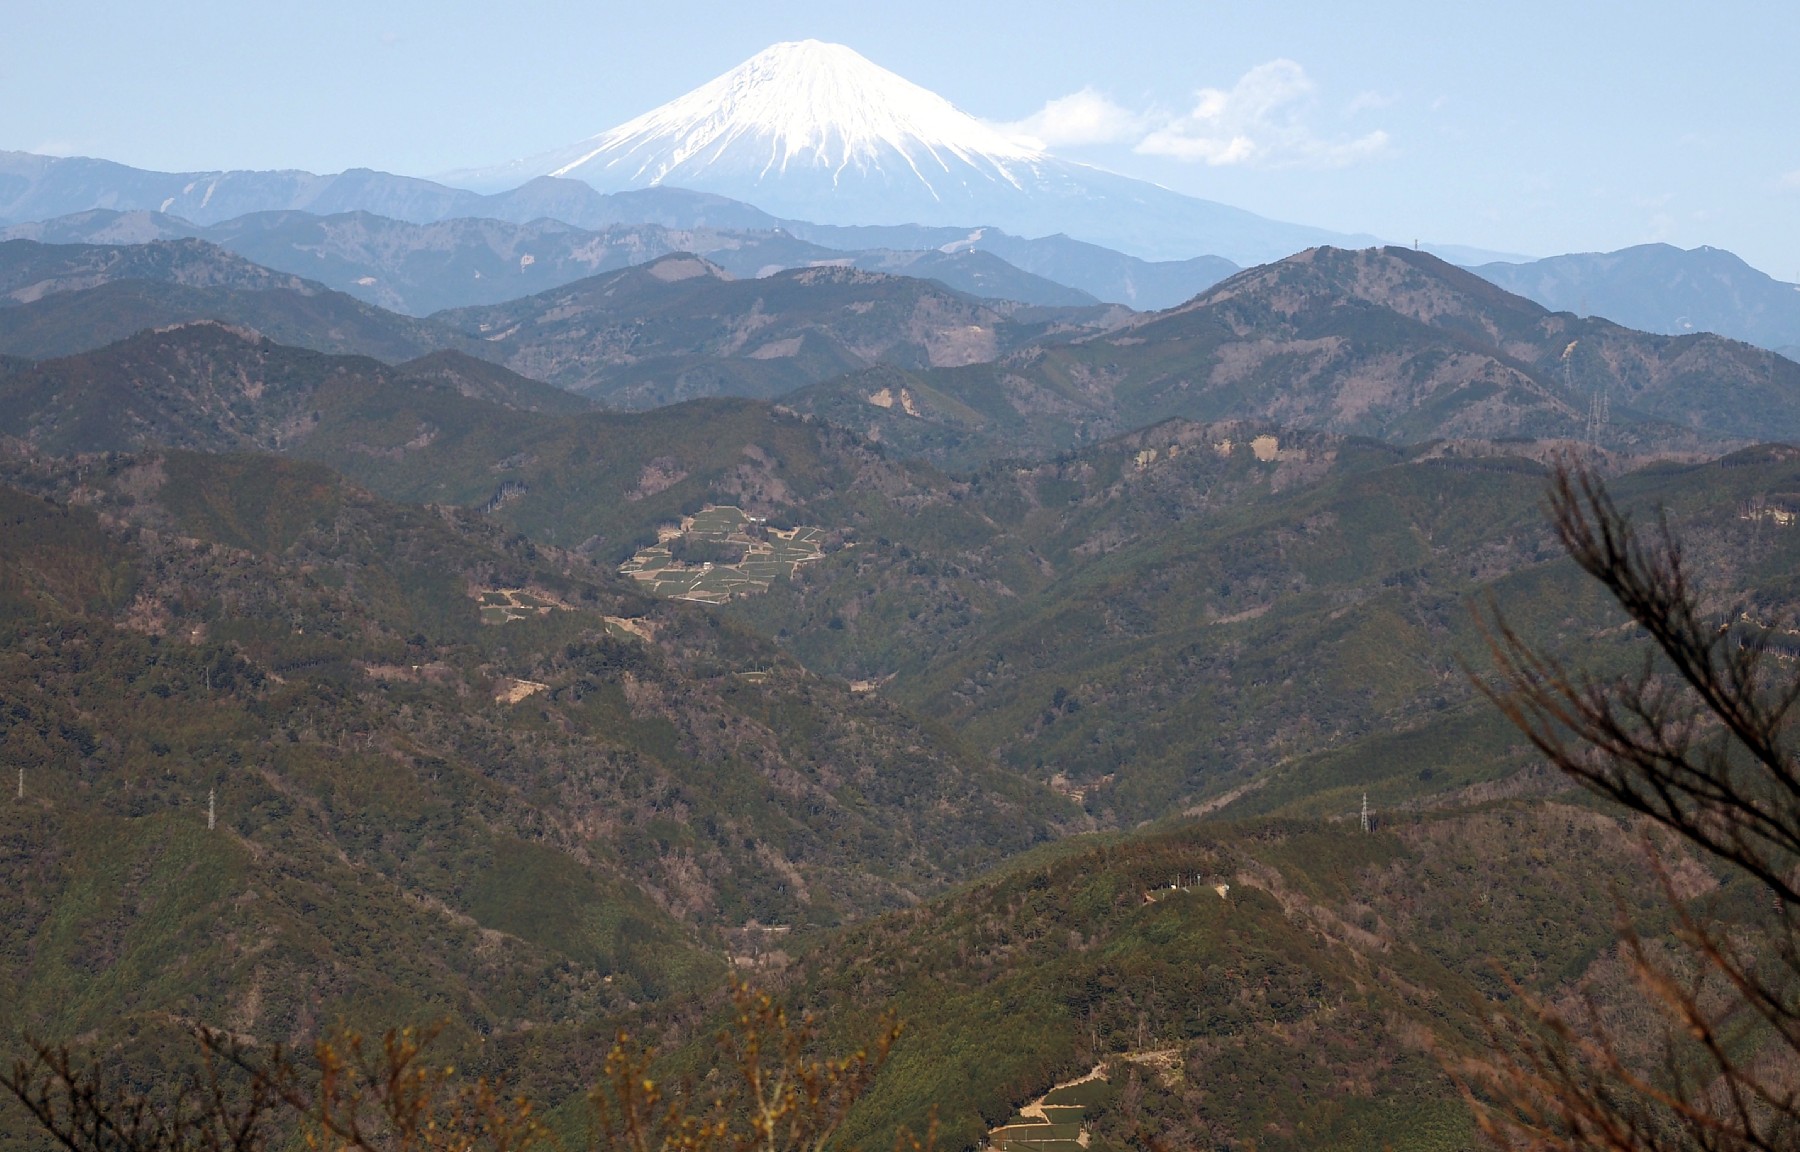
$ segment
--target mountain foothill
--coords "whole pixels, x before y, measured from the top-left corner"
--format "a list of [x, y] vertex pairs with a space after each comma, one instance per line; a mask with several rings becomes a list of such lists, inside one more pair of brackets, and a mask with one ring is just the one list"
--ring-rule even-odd
[[[1788, 289], [1716, 252], [1663, 249], [1466, 268], [1409, 247], [1321, 244], [1244, 268], [1225, 256], [1130, 254], [1086, 240], [941, 224], [812, 223], [770, 215], [717, 191], [596, 187], [554, 174], [490, 194], [377, 174], [213, 173], [211, 199], [151, 172], [9, 154], [0, 259], [0, 769], [16, 794], [0, 807], [0, 1031], [94, 1044], [114, 1062], [173, 1068], [182, 1022], [207, 1021], [253, 1043], [305, 1044], [339, 1021], [368, 1030], [446, 1018], [445, 1057], [534, 1095], [560, 1125], [621, 1026], [659, 1038], [668, 1074], [692, 1072], [722, 1019], [729, 976], [775, 988], [849, 1037], [894, 1007], [909, 1029], [844, 1130], [868, 1147], [938, 1119], [943, 1148], [992, 1147], [1059, 1083], [1084, 1111], [1052, 1134], [1072, 1147], [1197, 1146], [1466, 1148], [1478, 1138], [1444, 1058], [1483, 1051], [1495, 1006], [1517, 995], [1619, 1002], [1632, 980], [1613, 927], [1621, 909], [1653, 941], [1678, 930], [1641, 855], [1646, 826], [1553, 774], [1474, 683], [1493, 669], [1479, 606], [1534, 643], [1605, 673], [1638, 667], [1642, 639], [1560, 547], [1542, 504], [1552, 464], [1575, 451], [1602, 470], [1621, 509], [1667, 519], [1700, 582], [1762, 619], [1800, 604], [1800, 365], [1775, 350], [1800, 339]], [[795, 558], [749, 591], [667, 595], [645, 564], [731, 570], [781, 543]], [[1726, 919], [1761, 907], [1761, 888], [1670, 844], [1668, 863]], [[0, 1139], [29, 1146], [20, 1115], [2, 1113]], [[78, 192], [103, 177], [121, 191], [98, 207]], [[726, 510], [731, 540], [699, 538]]]

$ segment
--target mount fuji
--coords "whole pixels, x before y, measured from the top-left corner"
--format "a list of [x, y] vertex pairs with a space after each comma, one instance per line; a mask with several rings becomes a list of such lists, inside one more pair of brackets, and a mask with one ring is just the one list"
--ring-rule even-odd
[[849, 47], [810, 40], [774, 45], [711, 82], [630, 121], [569, 147], [496, 167], [445, 174], [444, 182], [485, 192], [509, 189], [541, 176], [574, 178], [605, 192], [665, 186], [722, 194], [784, 217], [841, 225], [990, 225], [1030, 237], [1060, 233], [1154, 260], [1220, 255], [1242, 264], [1266, 262], [1313, 245], [1365, 246], [1379, 241], [1278, 221], [1066, 160], [1022, 145], [931, 92], [867, 60]]

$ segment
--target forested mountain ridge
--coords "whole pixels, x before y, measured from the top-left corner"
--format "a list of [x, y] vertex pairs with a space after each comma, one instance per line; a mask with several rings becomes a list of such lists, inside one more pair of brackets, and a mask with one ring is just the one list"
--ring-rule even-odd
[[222, 323], [262, 335], [282, 344], [331, 354], [371, 356], [393, 364], [445, 349], [475, 350], [429, 323], [395, 315], [330, 290], [198, 288], [173, 283], [128, 279], [46, 296], [27, 304], [0, 309], [0, 355], [37, 360], [54, 359], [95, 351], [145, 331], [206, 322]]
[[[897, 376], [889, 369], [816, 386], [790, 401], [798, 408], [866, 431], [901, 451], [968, 467], [995, 441], [1038, 455], [1064, 450], [1172, 417], [1201, 420], [1246, 419], [1410, 443], [1453, 437], [1582, 438], [1627, 451], [1721, 448], [1768, 436], [1800, 435], [1800, 365], [1761, 349], [1708, 334], [1674, 337], [1633, 332], [1606, 321], [1549, 311], [1427, 254], [1389, 248], [1352, 251], [1317, 249], [1236, 274], [1176, 309], [1137, 316], [1119, 329], [1045, 347], [1029, 347], [987, 364]], [[912, 400], [909, 411], [870, 402], [882, 387], [895, 396], [903, 386]]]
[[[1491, 597], [1533, 637], [1605, 636], [1608, 604], [1565, 559], [1541, 518], [1545, 469], [1522, 444], [1451, 443], [1406, 450], [1363, 440], [1250, 425], [1171, 422], [1052, 463], [999, 466], [970, 478], [959, 508], [994, 528], [977, 544], [920, 521], [887, 530], [887, 541], [804, 568], [793, 581], [731, 608], [818, 670], [881, 682], [893, 697], [950, 723], [968, 740], [1024, 773], [1075, 794], [1101, 822], [1131, 824], [1233, 793], [1237, 810], [1317, 814], [1350, 811], [1362, 789], [1388, 804], [1508, 776], [1529, 766], [1532, 755], [1470, 685], [1465, 668], [1482, 666], [1486, 647], [1470, 607]], [[1677, 528], [1718, 567], [1707, 578], [1780, 599], [1800, 539], [1743, 509], [1800, 507], [1800, 478], [1791, 449], [1751, 449], [1716, 463], [1643, 463], [1617, 481], [1621, 495], [1645, 508], [1664, 501]]]
[[0, 375], [0, 428], [52, 453], [123, 451], [144, 447], [182, 447], [214, 452], [276, 450], [306, 437], [321, 415], [323, 389], [374, 391], [396, 386], [445, 395], [478, 397], [510, 410], [570, 413], [591, 408], [583, 399], [455, 352], [436, 352], [393, 368], [367, 357], [337, 357], [274, 343], [253, 331], [207, 320], [145, 331], [104, 349], [65, 358], [18, 365]]
[[[249, 287], [231, 287], [251, 266], [156, 272], [174, 283], [127, 279], [49, 295], [0, 311], [0, 350], [36, 357], [83, 351], [142, 329], [210, 317], [323, 351], [369, 353], [392, 363], [451, 348], [620, 407], [637, 408], [720, 394], [782, 399], [791, 407], [855, 429], [898, 452], [968, 469], [998, 454], [1042, 457], [1168, 418], [1254, 420], [1415, 443], [1442, 437], [1584, 439], [1627, 451], [1719, 451], [1767, 435], [1800, 434], [1800, 366], [1773, 353], [1706, 334], [1675, 337], [1632, 332], [1605, 321], [1553, 313], [1428, 255], [1407, 250], [1318, 250], [1238, 274], [1176, 309], [1133, 317], [1097, 309], [1038, 309], [969, 298], [924, 281], [840, 267], [809, 268], [745, 282], [696, 257], [677, 254], [500, 305], [443, 312], [425, 321], [394, 315], [314, 286]], [[87, 262], [126, 271], [149, 258], [96, 248], [70, 252], [62, 280], [29, 272], [49, 256], [17, 261], [29, 294], [51, 283], [81, 284]]]
[[834, 266], [785, 271], [750, 281], [736, 281], [716, 265], [689, 254], [676, 254], [636, 267], [574, 283], [536, 296], [485, 308], [449, 310], [432, 319], [466, 338], [487, 343], [486, 355], [520, 372], [622, 407], [641, 408], [717, 394], [772, 398], [809, 383], [881, 362], [913, 367], [982, 362], [1046, 335], [1092, 330], [1114, 321], [1117, 309], [1037, 309], [964, 296], [923, 280]]
[[[642, 407], [709, 394], [775, 396], [801, 385], [878, 362], [915, 366], [982, 361], [1031, 341], [1097, 330], [1129, 314], [1081, 297], [1076, 308], [1041, 308], [963, 295], [934, 281], [853, 268], [845, 261], [739, 280], [715, 264], [663, 245], [655, 260], [625, 237], [632, 261], [593, 256], [597, 265], [631, 263], [536, 295], [419, 318], [397, 314], [308, 280], [268, 270], [200, 239], [135, 245], [46, 245], [20, 239], [0, 245], [0, 290], [11, 307], [0, 308], [0, 352], [42, 360], [91, 351], [146, 330], [210, 319], [249, 329], [286, 344], [337, 354], [366, 354], [393, 364], [439, 350], [457, 350], [623, 407]], [[990, 255], [964, 254], [875, 254], [875, 263], [903, 272], [919, 262], [956, 265], [973, 281], [1011, 276]], [[777, 246], [801, 243], [780, 235], [760, 239]]]
[[[1427, 254], [1389, 247], [1351, 252], [1323, 249], [1237, 275], [1163, 318], [1142, 320], [1129, 335], [1147, 339], [1163, 324], [1182, 326], [1190, 317], [1235, 331], [1249, 326], [1280, 352], [1285, 338], [1305, 366], [1282, 392], [1269, 394], [1270, 417], [1287, 422], [1414, 442], [1444, 435], [1577, 435], [1584, 429], [1596, 396], [1607, 402], [1607, 418], [1595, 431], [1602, 442], [1624, 447], [1699, 431], [1726, 438], [1800, 434], [1800, 376], [1790, 364], [1759, 349], [1709, 334], [1675, 337], [1641, 333], [1601, 320], [1550, 312]], [[1221, 361], [1212, 382], [1242, 386], [1257, 377], [1254, 370], [1234, 372]], [[1428, 329], [1438, 347], [1426, 352], [1427, 340], [1405, 328], [1405, 321]], [[1179, 383], [1150, 383], [1136, 403]], [[1314, 376], [1329, 388], [1307, 387]], [[1318, 340], [1316, 353], [1303, 345]]]
[[620, 561], [664, 524], [711, 501], [736, 504], [760, 516], [783, 511], [844, 532], [881, 532], [888, 524], [929, 509], [967, 535], [988, 530], [956, 509], [963, 485], [926, 467], [888, 460], [876, 448], [839, 429], [751, 400], [713, 399], [629, 414], [585, 410], [582, 399], [501, 369], [444, 352], [394, 368], [363, 357], [337, 357], [276, 345], [251, 333], [206, 323], [147, 333], [83, 356], [25, 365], [0, 380], [0, 431], [44, 451], [92, 453], [173, 444], [211, 452], [277, 450], [323, 463], [391, 499], [473, 506], [544, 541]]
[[[214, 326], [144, 337], [107, 352], [103, 380], [141, 379], [140, 391], [201, 364], [237, 391], [211, 408], [174, 395], [168, 407], [201, 413], [177, 442], [209, 450], [274, 449], [327, 464], [390, 498], [470, 506], [537, 539], [615, 564], [682, 516], [714, 502], [814, 526], [851, 545], [727, 609], [817, 671], [882, 686], [882, 693], [950, 723], [968, 740], [1027, 778], [1078, 795], [1096, 821], [1129, 823], [1256, 782], [1255, 805], [1302, 803], [1338, 773], [1376, 771], [1402, 794], [1446, 789], [1517, 770], [1521, 761], [1505, 729], [1469, 691], [1458, 664], [1478, 642], [1465, 604], [1493, 590], [1547, 621], [1551, 604], [1590, 605], [1540, 521], [1541, 448], [1472, 441], [1408, 448], [1267, 424], [1171, 422], [1041, 465], [999, 464], [962, 478], [896, 460], [845, 432], [753, 402], [712, 400], [636, 414], [550, 412], [522, 380], [504, 394], [460, 390], [373, 363], [281, 349]], [[40, 445], [91, 451], [139, 446], [159, 425], [113, 392], [41, 383], [51, 363], [0, 382], [0, 429]], [[1707, 516], [1730, 520], [1738, 503], [1800, 489], [1779, 467], [1735, 471]], [[1415, 778], [1453, 745], [1458, 766]], [[1305, 783], [1283, 791], [1268, 778], [1274, 764]], [[48, 410], [20, 398], [61, 396]]]
[[[0, 1018], [58, 1037], [109, 1024], [138, 1031], [109, 1051], [159, 1054], [155, 1021], [210, 1019], [256, 1037], [305, 1040], [336, 1013], [370, 1025], [451, 1010], [459, 1062], [516, 1074], [552, 1104], [591, 1071], [597, 1032], [630, 1018], [673, 1042], [704, 1036], [727, 957], [854, 1030], [865, 1004], [893, 1002], [915, 1020], [907, 1047], [856, 1130], [870, 1138], [938, 1103], [956, 1141], [972, 1141], [1057, 1080], [1111, 1062], [1089, 1118], [1092, 1143], [1122, 1145], [1148, 1123], [1178, 1145], [1256, 1133], [1295, 1148], [1416, 1133], [1421, 1148], [1467, 1141], [1454, 1097], [1421, 1047], [1421, 1028], [1470, 1045], [1497, 984], [1479, 973], [1484, 955], [1549, 995], [1583, 974], [1612, 981], [1604, 876], [1630, 868], [1635, 828], [1567, 798], [1467, 679], [1484, 666], [1472, 613], [1490, 598], [1526, 635], [1604, 668], [1627, 667], [1638, 652], [1602, 594], [1563, 555], [1542, 519], [1545, 461], [1571, 441], [1468, 437], [1414, 440], [1406, 429], [1489, 418], [1497, 429], [1524, 429], [1567, 399], [1567, 336], [1641, 389], [1599, 459], [1626, 507], [1648, 516], [1660, 505], [1721, 598], [1772, 617], [1799, 599], [1800, 456], [1778, 445], [1723, 455], [1711, 425], [1738, 389], [1779, 409], [1785, 381], [1727, 342], [1645, 336], [1545, 312], [1426, 257], [1315, 252], [1287, 267], [1253, 269], [1180, 309], [1099, 336], [1061, 331], [988, 364], [936, 369], [850, 286], [914, 308], [931, 286], [817, 269], [819, 283], [728, 281], [691, 256], [579, 285], [563, 315], [553, 299], [501, 318], [581, 347], [583, 325], [649, 300], [694, 321], [682, 340], [655, 338], [649, 309], [646, 364], [708, 347], [748, 315], [754, 337], [886, 341], [928, 362], [870, 369], [772, 402], [711, 397], [631, 414], [452, 350], [398, 363], [286, 347], [254, 331], [211, 321], [141, 333], [71, 358], [0, 364], [0, 771], [26, 770], [27, 794], [0, 832], [9, 859], [28, 877], [0, 988], [36, 1015]], [[655, 599], [618, 565], [710, 505], [807, 528], [820, 553], [721, 606]], [[902, 429], [979, 376], [1030, 437], [970, 426], [949, 474], [911, 456], [931, 442], [869, 437], [801, 409], [833, 388]], [[1288, 348], [1242, 380], [1236, 403], [1292, 402], [1301, 427], [1262, 417], [1172, 418], [1101, 435], [1170, 398], [1231, 390], [1213, 372], [1249, 349]], [[1345, 397], [1389, 403], [1385, 439], [1306, 425], [1342, 416]], [[1505, 389], [1453, 388], [1403, 365], [1458, 363], [1511, 374]], [[947, 295], [956, 323], [1039, 319]], [[1365, 792], [1378, 815], [1364, 838], [1352, 819]], [[1403, 369], [1358, 376], [1393, 349]], [[1470, 884], [1513, 894], [1469, 906]]]
[[123, 279], [146, 280], [197, 287], [218, 287], [260, 290], [283, 288], [308, 294], [319, 287], [293, 275], [276, 272], [200, 240], [180, 239], [131, 245], [42, 244], [27, 240], [0, 241], [0, 297], [9, 305], [30, 303], [46, 296], [88, 288]]
[[[1520, 990], [1552, 999], [1586, 994], [1606, 1014], [1629, 1012], [1636, 990], [1613, 929], [1621, 910], [1650, 938], [1669, 929], [1668, 911], [1646, 869], [1641, 826], [1567, 793], [1547, 800], [1484, 801], [1431, 811], [1379, 811], [1369, 834], [1355, 820], [1186, 823], [1038, 852], [942, 898], [847, 930], [802, 961], [794, 995], [853, 1035], [877, 1006], [894, 1005], [915, 1024], [910, 1041], [852, 1119], [847, 1135], [873, 1146], [902, 1124], [917, 1128], [936, 1110], [946, 1146], [976, 1148], [1000, 1125], [1054, 1122], [1062, 1128], [1012, 1130], [1019, 1142], [1055, 1139], [1095, 1149], [1232, 1146], [1253, 1138], [1258, 1148], [1368, 1147], [1440, 1152], [1476, 1146], [1480, 1139], [1460, 1092], [1443, 1072], [1443, 1062], [1489, 1049], [1494, 1014]], [[1659, 846], [1709, 914], [1754, 921], [1764, 904], [1758, 887]], [[1081, 1107], [1026, 1116], [1019, 1111], [1054, 1087], [1100, 1070], [1106, 1077], [1048, 1101]], [[1633, 1059], [1654, 1049], [1653, 1037], [1624, 1033]]]

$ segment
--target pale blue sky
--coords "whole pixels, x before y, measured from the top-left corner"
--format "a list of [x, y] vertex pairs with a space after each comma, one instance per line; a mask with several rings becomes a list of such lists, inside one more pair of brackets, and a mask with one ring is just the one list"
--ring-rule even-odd
[[591, 135], [709, 79], [774, 41], [811, 37], [840, 41], [990, 121], [1024, 121], [1075, 92], [1086, 96], [1030, 123], [1062, 154], [1279, 218], [1407, 240], [1415, 237], [1539, 255], [1660, 240], [1727, 247], [1783, 280], [1800, 278], [1800, 2], [1715, 0], [1705, 5], [1645, 0], [1389, 0], [1116, 0], [1110, 3], [923, 1], [878, 6], [843, 3], [468, 3], [463, 0], [371, 0], [273, 4], [250, 0], [187, 0], [161, 5], [83, 0], [5, 0], [8, 50], [0, 64], [0, 148], [96, 155], [156, 169], [365, 166], [423, 175], [535, 153]]

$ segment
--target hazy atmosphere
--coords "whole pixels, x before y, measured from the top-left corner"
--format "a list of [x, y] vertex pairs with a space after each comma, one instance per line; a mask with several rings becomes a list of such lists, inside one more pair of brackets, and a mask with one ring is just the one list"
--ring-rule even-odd
[[1800, 142], [1791, 114], [1800, 104], [1800, 8], [1743, 0], [1704, 5], [1611, 0], [1475, 5], [1399, 1], [1358, 7], [1287, 0], [1143, 0], [1123, 5], [917, 3], [895, 8], [800, 2], [769, 11], [726, 4], [517, 4], [417, 3], [272, 5], [193, 2], [169, 7], [22, 0], [8, 7], [11, 38], [35, 47], [0, 64], [4, 148], [99, 156], [160, 170], [299, 167], [322, 173], [360, 166], [417, 176], [499, 162], [585, 138], [697, 85], [775, 41], [812, 37], [846, 44], [981, 118], [1031, 130], [1055, 152], [1270, 216], [1409, 243], [1415, 238], [1533, 256], [1660, 242], [1727, 247], [1776, 278], [1800, 280]]

